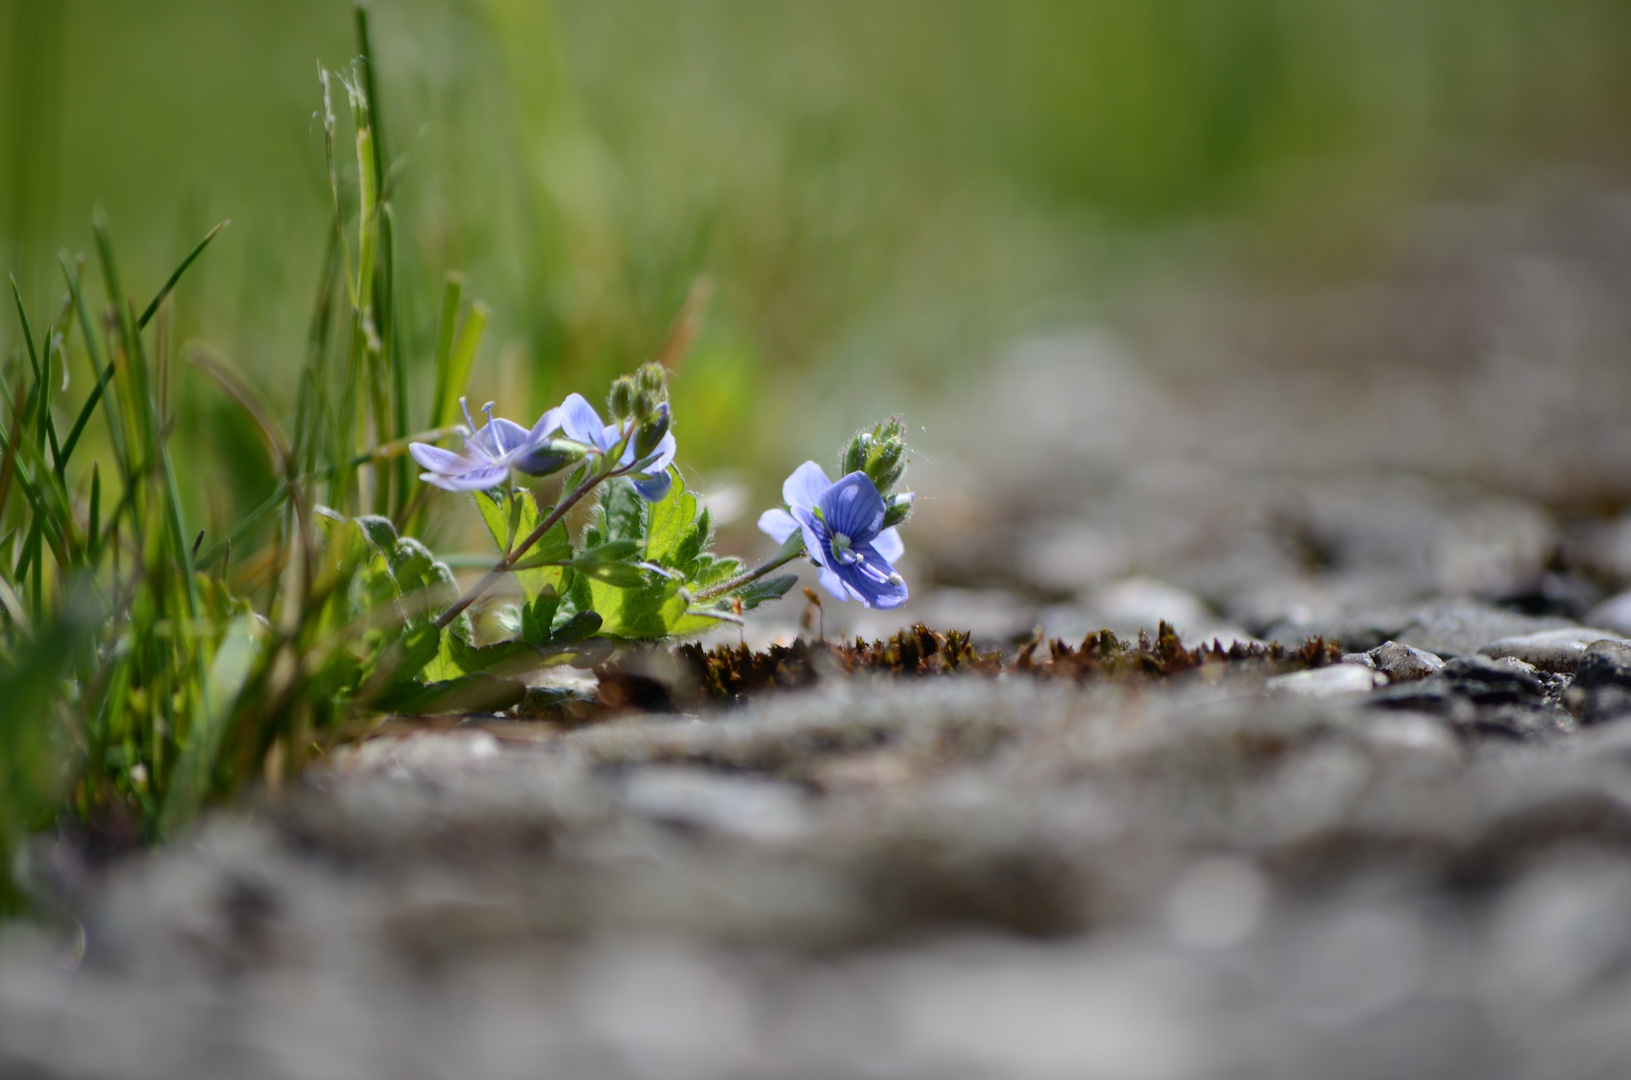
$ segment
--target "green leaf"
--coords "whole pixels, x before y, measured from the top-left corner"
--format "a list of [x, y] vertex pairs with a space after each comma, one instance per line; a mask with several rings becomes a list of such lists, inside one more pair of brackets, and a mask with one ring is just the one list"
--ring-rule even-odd
[[427, 683], [400, 684], [392, 687], [376, 704], [382, 710], [400, 713], [427, 715], [501, 710], [518, 703], [525, 694], [525, 684], [518, 680], [480, 673]]
[[540, 654], [537, 648], [523, 641], [510, 641], [483, 647], [473, 645], [456, 633], [445, 631], [441, 634], [437, 655], [422, 668], [423, 678], [428, 682], [445, 681], [503, 666], [506, 671], [513, 668], [517, 671], [539, 666]]
[[731, 594], [740, 600], [745, 610], [750, 610], [765, 602], [784, 596], [798, 581], [797, 575], [790, 574], [773, 577], [762, 578]]
[[[567, 587], [565, 564], [573, 560], [573, 547], [564, 519], [551, 528], [526, 554], [512, 573], [525, 598], [530, 602], [550, 588], [561, 594]], [[497, 497], [491, 492], [477, 492], [474, 497], [485, 524], [501, 555], [509, 552], [513, 544], [531, 534], [541, 522], [546, 511], [541, 511], [530, 491], [515, 487], [507, 495]]]
[[603, 562], [579, 568], [580, 572], [596, 582], [613, 588], [625, 590], [641, 589], [649, 584], [649, 573], [636, 564], [612, 562]]
[[601, 484], [599, 535], [597, 540], [584, 539], [586, 545], [625, 539], [643, 543], [645, 539], [649, 504], [642, 499], [629, 482], [617, 480]]
[[591, 611], [577, 612], [556, 628], [552, 637], [552, 643], [556, 645], [569, 645], [588, 639], [600, 629], [603, 619], [598, 613]]
[[523, 605], [521, 612], [521, 638], [532, 645], [542, 645], [550, 641], [553, 622], [564, 598], [551, 587], [545, 587], [535, 598]]
[[645, 559], [658, 564], [683, 570], [686, 557], [682, 549], [689, 541], [692, 548], [688, 555], [693, 560], [701, 545], [695, 543], [698, 535], [697, 499], [688, 492], [678, 469], [670, 469], [672, 483], [667, 496], [660, 502], [652, 506], [649, 512], [649, 527], [645, 540]]

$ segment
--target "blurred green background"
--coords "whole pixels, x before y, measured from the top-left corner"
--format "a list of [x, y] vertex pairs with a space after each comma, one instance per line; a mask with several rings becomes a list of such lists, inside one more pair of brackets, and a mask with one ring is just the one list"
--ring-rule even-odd
[[[1480, 194], [1525, 171], [1565, 168], [1619, 174], [1631, 167], [1631, 6], [1620, 0], [896, 0], [878, 2], [407, 0], [373, 6], [387, 152], [403, 161], [394, 196], [405, 312], [426, 395], [441, 274], [458, 268], [494, 311], [472, 389], [528, 419], [572, 388], [598, 399], [611, 376], [656, 353], [687, 294], [702, 279], [713, 296], [704, 331], [675, 380], [683, 463], [704, 472], [734, 465], [762, 483], [807, 456], [824, 457], [848, 427], [940, 395], [1014, 335], [1093, 318], [1127, 288], [1195, 249], [1171, 240], [1208, 221], [1242, 223], [1261, 273], [1343, 275], [1385, 256], [1386, 223], [1429, 201]], [[0, 0], [0, 257], [40, 308], [61, 293], [54, 253], [87, 249], [91, 208], [107, 210], [132, 292], [145, 296], [216, 219], [234, 221], [177, 294], [177, 334], [214, 342], [283, 404], [300, 361], [330, 211], [323, 162], [316, 65], [341, 66], [355, 53], [350, 5], [334, 0], [222, 3], [217, 0]], [[179, 433], [200, 523], [219, 529], [268, 491], [273, 479], [239, 413], [200, 379], [179, 380]], [[0, 346], [9, 356], [18, 334], [6, 316]]]

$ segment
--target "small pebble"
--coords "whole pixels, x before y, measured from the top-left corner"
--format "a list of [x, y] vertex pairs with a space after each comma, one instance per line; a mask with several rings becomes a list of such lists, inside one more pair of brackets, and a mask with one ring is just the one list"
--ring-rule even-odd
[[1562, 629], [1546, 630], [1521, 636], [1505, 638], [1486, 644], [1477, 650], [1481, 655], [1497, 658], [1515, 658], [1545, 671], [1567, 674], [1576, 670], [1584, 656], [1588, 646], [1595, 642], [1614, 638], [1613, 634], [1604, 630], [1582, 627], [1571, 627]]
[[1271, 692], [1313, 697], [1327, 697], [1366, 692], [1386, 684], [1387, 676], [1381, 672], [1357, 663], [1340, 663], [1323, 667], [1276, 676], [1267, 680], [1267, 687]]
[[1627, 590], [1611, 597], [1590, 610], [1585, 618], [1591, 625], [1602, 626], [1618, 634], [1631, 636], [1631, 590]]
[[1441, 658], [1430, 652], [1390, 640], [1377, 647], [1364, 655], [1375, 668], [1387, 674], [1392, 682], [1412, 681], [1424, 678], [1442, 669], [1445, 663]]
[[1615, 640], [1604, 640], [1589, 645], [1577, 668], [1573, 682], [1565, 693], [1564, 700], [1571, 714], [1582, 724], [1596, 724], [1631, 714], [1631, 645]]

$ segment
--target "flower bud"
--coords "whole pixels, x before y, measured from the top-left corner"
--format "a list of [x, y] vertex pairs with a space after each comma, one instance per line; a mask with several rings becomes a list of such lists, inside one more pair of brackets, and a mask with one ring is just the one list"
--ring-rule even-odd
[[913, 492], [908, 491], [896, 494], [887, 500], [883, 528], [889, 528], [903, 523], [909, 519], [912, 510], [915, 497]]
[[636, 373], [638, 388], [655, 405], [667, 401], [668, 396], [666, 371], [661, 364], [652, 362], [642, 365]]
[[865, 462], [867, 445], [871, 438], [866, 432], [856, 432], [843, 451], [841, 461], [840, 475], [848, 475], [849, 473], [862, 470]]
[[886, 498], [904, 474], [906, 448], [904, 440], [904, 424], [898, 416], [877, 426], [867, 444], [864, 464], [861, 468]]
[[870, 479], [886, 499], [904, 474], [906, 455], [905, 435], [906, 431], [904, 419], [897, 415], [876, 425], [870, 432], [864, 431], [858, 432], [850, 439], [841, 456], [841, 472], [846, 475], [860, 470]]
[[[634, 436], [634, 453], [636, 460], [642, 459], [655, 451], [670, 427], [670, 408], [666, 400], [645, 413], [642, 421]], [[644, 396], [643, 390], [640, 396]]]
[[608, 410], [614, 422], [620, 423], [629, 419], [633, 414], [636, 389], [633, 379], [623, 375], [613, 382], [607, 401]]
[[542, 442], [512, 463], [515, 470], [531, 476], [545, 476], [558, 471], [580, 460], [586, 455], [588, 448], [576, 442], [565, 439], [550, 439]]

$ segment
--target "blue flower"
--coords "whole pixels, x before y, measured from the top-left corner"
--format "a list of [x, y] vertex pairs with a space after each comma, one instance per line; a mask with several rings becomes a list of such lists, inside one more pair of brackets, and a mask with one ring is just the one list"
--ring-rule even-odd
[[474, 491], [491, 489], [506, 482], [510, 469], [547, 442], [551, 434], [560, 428], [560, 409], [546, 411], [530, 431], [508, 420], [492, 417], [493, 402], [483, 408], [488, 422], [477, 430], [464, 399], [459, 402], [466, 421], [465, 448], [461, 454], [423, 443], [410, 443], [409, 453], [426, 471], [420, 475], [420, 480], [450, 491]]
[[672, 484], [668, 469], [675, 456], [676, 443], [672, 432], [665, 433], [650, 453], [636, 462], [634, 447], [634, 434], [624, 426], [603, 423], [599, 413], [580, 394], [574, 393], [567, 397], [559, 408], [561, 429], [567, 438], [582, 444], [602, 455], [608, 454], [624, 442], [624, 447], [617, 464], [619, 473], [631, 471], [639, 475], [630, 478], [637, 492], [647, 501], [658, 502], [666, 496]]
[[784, 482], [783, 495], [789, 510], [771, 509], [759, 517], [759, 528], [781, 544], [802, 528], [808, 553], [820, 569], [820, 581], [827, 591], [840, 600], [856, 599], [869, 608], [891, 609], [906, 602], [907, 586], [893, 565], [905, 552], [896, 528], [882, 528], [887, 508], [875, 484], [862, 471], [853, 472], [831, 483], [820, 466], [806, 461]]

